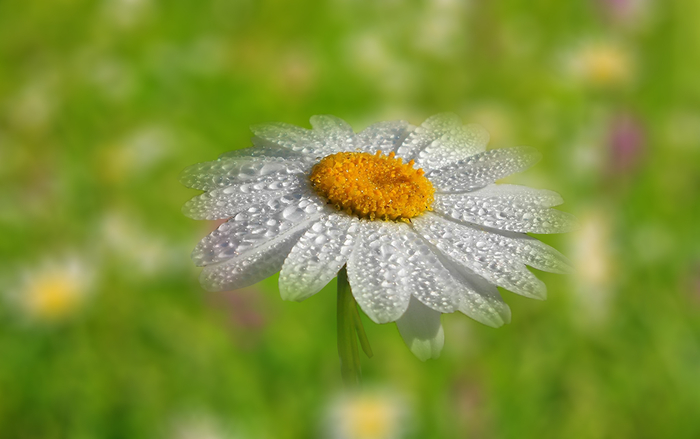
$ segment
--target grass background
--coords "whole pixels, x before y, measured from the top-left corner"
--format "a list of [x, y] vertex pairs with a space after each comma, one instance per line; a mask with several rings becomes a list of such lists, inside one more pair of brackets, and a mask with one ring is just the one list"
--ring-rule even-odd
[[[359, 130], [378, 120], [406, 119], [417, 125], [433, 113], [451, 110], [491, 131], [491, 147], [531, 145], [543, 152], [543, 161], [510, 181], [559, 191], [583, 225], [577, 233], [540, 237], [572, 257], [578, 270], [572, 277], [537, 273], [549, 286], [549, 300], [541, 303], [503, 292], [513, 312], [513, 323], [495, 331], [458, 314], [443, 316], [447, 342], [440, 360], [421, 363], [405, 347], [394, 326], [365, 322], [376, 357], [362, 361], [366, 382], [402, 399], [410, 427], [400, 437], [423, 438], [697, 438], [700, 434], [700, 235], [698, 231], [700, 175], [700, 3], [691, 0], [489, 1], [253, 1], [57, 0], [48, 2], [0, 1], [0, 272], [4, 301], [0, 302], [0, 438], [327, 438], [321, 424], [341, 387], [335, 340], [335, 283], [302, 304], [281, 302], [274, 277], [243, 291], [209, 294], [201, 291], [188, 253], [214, 225], [184, 218], [179, 207], [196, 193], [179, 185], [177, 175], [187, 164], [214, 159], [224, 151], [250, 146], [248, 125], [271, 120], [307, 126], [311, 114], [335, 114]], [[43, 260], [63, 261], [69, 256], [78, 258], [92, 277], [88, 294], [59, 319], [48, 319], [16, 304], [12, 294], [27, 294], [22, 278], [36, 276]]]

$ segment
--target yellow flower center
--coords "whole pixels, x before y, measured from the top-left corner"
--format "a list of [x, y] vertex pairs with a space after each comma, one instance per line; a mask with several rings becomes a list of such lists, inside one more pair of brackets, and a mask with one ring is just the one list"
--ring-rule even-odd
[[365, 439], [386, 438], [394, 436], [397, 432], [397, 422], [393, 407], [388, 406], [386, 402], [369, 398], [365, 398], [356, 402], [350, 407], [347, 414], [349, 431], [349, 437], [361, 439]]
[[605, 85], [622, 82], [629, 79], [631, 68], [631, 61], [625, 52], [618, 48], [603, 46], [589, 48], [583, 55], [584, 62], [590, 79], [594, 84]]
[[50, 320], [60, 318], [70, 313], [78, 305], [79, 299], [78, 286], [72, 279], [58, 275], [39, 280], [33, 287], [30, 296], [30, 306], [32, 310], [38, 317]]
[[396, 158], [393, 152], [384, 157], [379, 151], [374, 155], [367, 153], [343, 152], [327, 156], [314, 166], [310, 178], [314, 189], [338, 209], [362, 218], [406, 221], [419, 215], [430, 208], [435, 190], [422, 169], [413, 169], [414, 161], [403, 164], [401, 158]]

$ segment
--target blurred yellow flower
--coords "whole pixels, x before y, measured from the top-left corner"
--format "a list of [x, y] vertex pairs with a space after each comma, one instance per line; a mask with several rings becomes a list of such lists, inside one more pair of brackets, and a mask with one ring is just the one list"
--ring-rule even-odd
[[388, 439], [404, 437], [405, 431], [406, 406], [398, 396], [387, 392], [368, 391], [344, 395], [332, 405], [327, 419], [328, 437], [335, 439]]
[[180, 250], [176, 243], [166, 240], [158, 231], [149, 229], [137, 218], [125, 211], [114, 209], [105, 215], [102, 221], [101, 227], [105, 251], [119, 258], [121, 263], [129, 267], [129, 273], [136, 279], [140, 275], [149, 276], [169, 270], [175, 270], [179, 260], [176, 256]]
[[568, 67], [575, 80], [594, 86], [618, 86], [627, 84], [633, 80], [635, 71], [633, 56], [627, 48], [617, 42], [601, 40], [602, 41], [588, 42], [583, 44], [569, 54]]
[[81, 260], [73, 255], [64, 258], [46, 261], [37, 267], [27, 269], [24, 275], [24, 279], [11, 297], [29, 319], [37, 321], [56, 321], [64, 319], [74, 314], [82, 306], [92, 289], [94, 275], [91, 269]]

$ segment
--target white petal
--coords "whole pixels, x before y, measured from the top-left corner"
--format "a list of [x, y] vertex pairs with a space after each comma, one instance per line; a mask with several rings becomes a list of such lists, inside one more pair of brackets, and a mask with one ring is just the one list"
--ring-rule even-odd
[[438, 358], [443, 347], [444, 343], [444, 332], [440, 321], [441, 313], [430, 308], [414, 298], [411, 298], [410, 304], [407, 310], [396, 322], [397, 326], [402, 337], [406, 344], [410, 349], [420, 360], [425, 361], [431, 358]]
[[496, 186], [471, 192], [456, 194], [436, 194], [432, 208], [436, 212], [441, 213], [459, 222], [477, 224], [502, 230], [525, 233], [538, 233], [543, 234], [568, 232], [575, 224], [575, 218], [570, 214], [545, 207], [552, 204], [558, 204], [561, 199], [551, 191], [515, 190], [510, 186], [502, 190]]
[[317, 293], [332, 280], [346, 263], [356, 243], [355, 237], [358, 232], [359, 221], [347, 215], [333, 213], [320, 219], [314, 223], [298, 241], [285, 261], [280, 273], [279, 282], [280, 293], [283, 299], [301, 301]]
[[231, 258], [239, 256], [248, 251], [260, 246], [284, 233], [303, 224], [311, 224], [313, 220], [319, 218], [326, 207], [315, 197], [299, 195], [287, 195], [273, 200], [266, 203], [252, 206], [238, 213], [201, 241], [195, 248], [191, 256], [197, 266], [216, 264]]
[[[572, 272], [571, 262], [565, 256], [555, 249], [528, 235], [512, 232], [493, 230], [489, 232], [481, 230], [484, 238], [492, 245], [501, 251], [510, 253], [515, 258], [523, 263], [539, 270], [556, 273], [564, 274]], [[478, 226], [466, 226], [474, 228], [478, 231]]]
[[443, 134], [456, 127], [461, 125], [461, 121], [457, 115], [452, 113], [440, 113], [429, 118], [413, 131], [400, 146], [397, 151], [397, 155], [403, 158], [407, 161], [413, 158], [417, 152], [425, 148], [432, 142], [440, 138]]
[[453, 312], [456, 304], [454, 280], [422, 240], [404, 223], [376, 221], [362, 221], [361, 239], [348, 261], [348, 274], [352, 291], [359, 305], [372, 320], [378, 323], [384, 323], [396, 320], [407, 309], [409, 297], [414, 296], [432, 308], [447, 312]]
[[445, 255], [457, 263], [456, 267], [465, 266], [471, 271], [492, 283], [510, 290], [515, 293], [528, 297], [542, 299], [546, 297], [546, 285], [538, 279], [519, 261], [507, 253], [495, 249], [480, 235], [476, 229], [458, 224], [431, 213], [427, 213], [412, 220], [413, 227], [434, 246]]
[[465, 193], [454, 194], [456, 199], [462, 196], [485, 198], [497, 198], [517, 204], [518, 203], [530, 204], [541, 207], [552, 207], [557, 206], [563, 203], [562, 197], [556, 192], [544, 189], [537, 189], [526, 186], [509, 184], [492, 184], [485, 187]]
[[254, 146], [230, 151], [224, 153], [219, 157], [223, 159], [228, 158], [259, 157], [282, 158], [306, 161], [314, 157], [302, 153], [293, 151], [287, 148], [282, 147], [270, 141], [257, 137], [253, 137], [251, 140]]
[[472, 272], [465, 267], [456, 265], [453, 261], [448, 260], [442, 262], [450, 272], [452, 276], [462, 284], [462, 288], [459, 296], [460, 300], [458, 310], [464, 314], [477, 321], [488, 326], [495, 327], [499, 327], [506, 323], [509, 323], [511, 318], [511, 310], [501, 297], [496, 286]]
[[[405, 264], [407, 269], [412, 270], [407, 273], [410, 283], [412, 296], [434, 310], [446, 313], [454, 312], [459, 302], [458, 295], [461, 289], [459, 284], [451, 275], [425, 240], [411, 230], [402, 236], [409, 256]], [[399, 242], [394, 238], [394, 242]]]
[[311, 123], [314, 129], [310, 130], [284, 123], [272, 123], [255, 125], [250, 128], [257, 137], [296, 152], [309, 155], [318, 158], [324, 157], [340, 151], [355, 150], [355, 136], [350, 126], [339, 118], [332, 116], [322, 115], [311, 117]]
[[466, 159], [484, 151], [489, 139], [489, 134], [484, 128], [476, 124], [456, 126], [440, 137], [418, 152], [414, 157], [417, 166], [427, 172], [435, 169], [442, 168], [456, 162]]
[[276, 174], [278, 175], [260, 177], [248, 182], [234, 184], [222, 189], [211, 190], [191, 199], [183, 206], [182, 211], [184, 215], [194, 219], [203, 219], [212, 220], [229, 218], [253, 205], [262, 203], [288, 195], [301, 194], [305, 188], [306, 182], [300, 180], [299, 176], [293, 175]]
[[490, 150], [451, 164], [445, 167], [431, 171], [426, 175], [439, 192], [450, 192], [469, 191], [489, 185], [498, 180], [528, 168], [541, 159], [541, 154], [533, 148], [517, 147]]
[[188, 187], [201, 190], [208, 190], [227, 187], [233, 184], [251, 181], [257, 178], [299, 174], [307, 172], [312, 164], [308, 160], [270, 157], [261, 157], [221, 158], [215, 161], [200, 163], [188, 167], [180, 174], [180, 180], [182, 184]]
[[328, 146], [312, 131], [307, 129], [284, 123], [275, 122], [275, 123], [262, 124], [251, 126], [251, 130], [258, 137], [293, 151], [318, 157], [323, 157], [338, 152], [333, 148]]
[[291, 229], [260, 246], [242, 253], [238, 256], [230, 259], [223, 263], [204, 267], [200, 277], [200, 282], [204, 288], [210, 291], [222, 291], [243, 288], [256, 283], [274, 274], [280, 270], [286, 257], [299, 238], [312, 223], [308, 222], [305, 226]]
[[317, 137], [325, 144], [327, 148], [332, 149], [336, 152], [343, 151], [352, 151], [356, 149], [356, 136], [351, 126], [340, 118], [329, 115], [315, 115], [310, 118], [310, 122]]
[[417, 167], [422, 168], [426, 171], [442, 167], [484, 151], [489, 139], [488, 133], [481, 127], [475, 124], [463, 125], [457, 115], [450, 113], [443, 113], [431, 117], [408, 136], [399, 149], [397, 154], [407, 160], [414, 159]]
[[333, 138], [342, 140], [348, 137], [352, 137], [354, 134], [352, 127], [345, 121], [337, 117], [330, 115], [315, 115], [310, 118], [310, 122], [314, 131], [320, 136], [328, 139]]
[[502, 254], [540, 270], [556, 273], [570, 273], [572, 269], [570, 261], [558, 251], [536, 239], [524, 234], [493, 229], [486, 229], [480, 226], [463, 224], [454, 226], [448, 220], [447, 225], [459, 230], [458, 234], [473, 236], [472, 243], [479, 243], [480, 250], [488, 251], [494, 254]]
[[486, 295], [483, 290], [475, 291], [477, 290], [466, 290], [464, 300], [460, 303], [459, 311], [471, 318], [483, 324], [494, 328], [498, 328], [505, 324], [510, 323], [511, 319], [511, 311], [508, 305], [501, 300], [494, 299], [495, 294], [500, 296], [496, 287], [491, 285], [493, 295]]
[[385, 154], [396, 151], [401, 144], [406, 138], [415, 128], [414, 126], [405, 121], [400, 120], [398, 121], [389, 121], [376, 123], [368, 127], [357, 135], [357, 144], [359, 148], [366, 152], [373, 154], [380, 150]]
[[358, 244], [348, 260], [347, 268], [348, 276], [352, 292], [356, 300], [365, 313], [376, 323], [384, 323], [396, 320], [404, 313], [408, 305], [411, 294], [405, 286], [406, 282], [402, 265], [402, 261], [397, 261], [396, 251], [390, 243], [381, 243], [374, 232], [373, 225], [380, 222], [368, 221], [362, 221]]

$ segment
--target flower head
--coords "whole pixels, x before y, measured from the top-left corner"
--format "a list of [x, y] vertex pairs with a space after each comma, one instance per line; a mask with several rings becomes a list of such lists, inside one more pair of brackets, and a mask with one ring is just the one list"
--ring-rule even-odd
[[572, 216], [550, 208], [563, 202], [554, 192], [513, 185], [498, 185], [495, 181], [526, 168], [538, 160], [539, 154], [530, 148], [485, 149], [490, 136], [478, 125], [463, 125], [455, 114], [438, 114], [417, 127], [403, 121], [380, 122], [356, 134], [346, 122], [331, 116], [313, 116], [311, 130], [281, 123], [253, 126], [255, 147], [223, 154], [218, 160], [194, 165], [183, 171], [182, 183], [205, 192], [185, 204], [183, 212], [194, 219], [229, 219], [199, 243], [192, 255], [196, 264], [204, 267], [201, 277], [202, 286], [213, 291], [243, 288], [280, 271], [279, 284], [283, 299], [300, 301], [319, 292], [346, 265], [352, 294], [364, 312], [376, 323], [396, 322], [407, 345], [421, 360], [438, 356], [445, 338], [440, 322], [440, 314], [458, 311], [494, 328], [510, 321], [510, 311], [499, 295], [497, 285], [528, 297], [544, 299], [547, 288], [525, 266], [553, 272], [568, 271], [567, 260], [558, 252], [525, 234], [565, 232], [572, 223]]
[[612, 120], [608, 136], [608, 143], [610, 147], [611, 163], [610, 162], [611, 171], [615, 174], [622, 174], [629, 173], [634, 170], [641, 160], [644, 152], [645, 134], [644, 127], [640, 121], [632, 115], [624, 113], [617, 116]]

